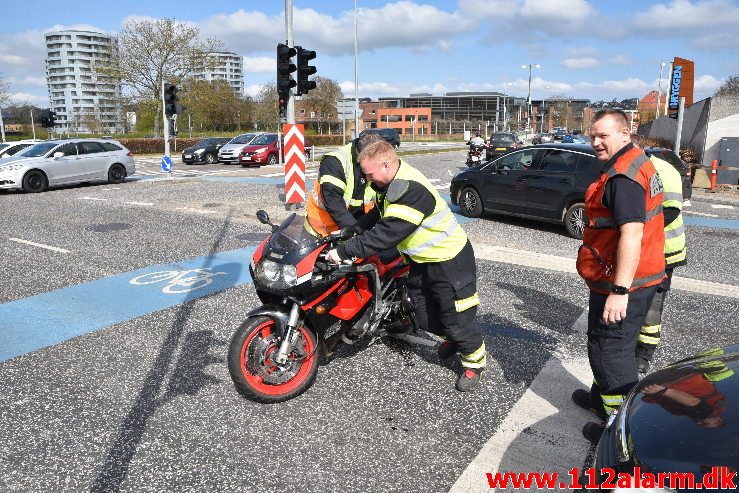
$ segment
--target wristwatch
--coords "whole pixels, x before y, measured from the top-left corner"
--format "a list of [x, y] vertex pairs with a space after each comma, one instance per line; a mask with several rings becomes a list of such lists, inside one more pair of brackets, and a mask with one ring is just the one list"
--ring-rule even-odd
[[611, 293], [618, 295], [625, 295], [629, 293], [629, 288], [622, 286], [617, 285], [613, 284], [611, 288]]

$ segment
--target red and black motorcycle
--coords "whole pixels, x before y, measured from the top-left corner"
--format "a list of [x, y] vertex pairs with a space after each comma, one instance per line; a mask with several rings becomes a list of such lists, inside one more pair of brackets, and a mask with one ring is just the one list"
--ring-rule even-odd
[[251, 311], [231, 339], [228, 356], [229, 371], [237, 389], [245, 397], [264, 403], [280, 402], [297, 396], [309, 388], [315, 380], [319, 364], [319, 354], [329, 358], [339, 341], [352, 342], [360, 338], [377, 336], [381, 331], [402, 332], [415, 326], [405, 283], [409, 268], [400, 255], [385, 263], [377, 256], [340, 265], [329, 264], [324, 255], [339, 242], [348, 239], [352, 234], [348, 229], [319, 239], [305, 231], [303, 217], [293, 214], [278, 226], [271, 223], [267, 212], [260, 210], [256, 214], [261, 223], [271, 225], [272, 233], [259, 244], [253, 256], [250, 271], [257, 294], [263, 305]]

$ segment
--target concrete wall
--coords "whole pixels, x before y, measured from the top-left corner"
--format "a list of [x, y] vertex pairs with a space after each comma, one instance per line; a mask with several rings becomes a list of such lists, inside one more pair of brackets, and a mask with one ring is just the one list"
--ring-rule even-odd
[[[721, 137], [739, 137], [739, 96], [719, 96], [702, 100], [686, 108], [684, 117], [680, 148], [691, 147], [695, 152], [699, 163], [707, 165], [714, 159], [718, 159]], [[664, 116], [648, 124], [639, 126], [638, 133], [651, 138], [662, 138], [674, 143], [677, 127], [677, 120]]]

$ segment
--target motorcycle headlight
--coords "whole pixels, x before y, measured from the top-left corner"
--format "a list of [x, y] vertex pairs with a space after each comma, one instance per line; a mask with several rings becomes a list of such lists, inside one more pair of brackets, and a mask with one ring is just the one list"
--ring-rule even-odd
[[282, 273], [285, 283], [290, 286], [294, 286], [297, 281], [297, 276], [296, 267], [293, 265], [283, 265]]
[[280, 266], [276, 263], [269, 260], [265, 260], [262, 264], [262, 270], [264, 277], [270, 281], [276, 281], [280, 274]]

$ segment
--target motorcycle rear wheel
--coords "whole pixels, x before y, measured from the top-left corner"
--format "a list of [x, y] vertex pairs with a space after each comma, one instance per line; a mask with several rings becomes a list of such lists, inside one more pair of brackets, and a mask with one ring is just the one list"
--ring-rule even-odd
[[279, 350], [281, 339], [275, 320], [266, 316], [248, 318], [237, 330], [232, 338], [228, 355], [228, 361], [230, 374], [236, 388], [245, 398], [263, 403], [275, 403], [285, 401], [300, 395], [312, 385], [317, 375], [319, 361], [316, 338], [312, 331], [301, 325], [297, 328], [298, 338], [284, 365], [279, 365], [272, 360]]

